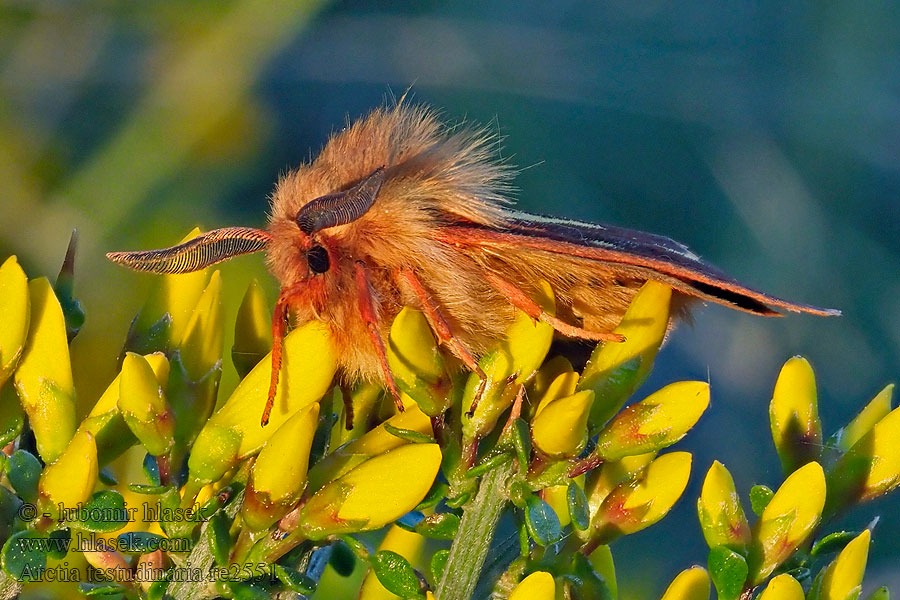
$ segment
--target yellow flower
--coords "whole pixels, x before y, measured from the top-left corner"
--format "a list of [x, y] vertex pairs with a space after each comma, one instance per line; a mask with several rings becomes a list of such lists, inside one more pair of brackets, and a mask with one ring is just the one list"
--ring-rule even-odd
[[196, 304], [185, 327], [184, 333], [178, 344], [178, 352], [185, 369], [191, 381], [199, 381], [221, 361], [223, 345], [223, 319], [221, 302], [222, 288], [220, 271], [215, 271]]
[[615, 332], [625, 336], [625, 341], [601, 343], [594, 350], [578, 384], [578, 390], [594, 390], [595, 400], [590, 421], [593, 428], [598, 428], [615, 415], [629, 396], [639, 387], [651, 370], [655, 356], [664, 338], [668, 327], [671, 290], [668, 286], [651, 280], [646, 282], [632, 301]]
[[738, 549], [746, 547], [750, 540], [750, 528], [744, 513], [730, 473], [720, 462], [714, 461], [705, 478], [698, 504], [699, 519], [705, 540], [710, 548], [725, 545]]
[[785, 573], [774, 577], [768, 584], [763, 592], [759, 595], [759, 600], [804, 600], [804, 593], [800, 584], [792, 576]]
[[818, 414], [816, 385], [813, 371], [807, 360], [798, 356], [788, 360], [783, 367], [777, 379], [769, 409], [772, 437], [786, 474], [807, 463], [820, 457], [822, 444], [822, 429]]
[[593, 391], [587, 390], [549, 402], [536, 416], [532, 424], [532, 435], [535, 445], [543, 454], [556, 459], [573, 457], [579, 454], [587, 441], [587, 425], [593, 398]]
[[680, 572], [662, 595], [662, 600], [708, 600], [710, 593], [710, 581], [706, 570], [698, 566]]
[[597, 453], [606, 460], [614, 460], [627, 456], [659, 450], [675, 443], [699, 420], [709, 403], [709, 386], [706, 382], [684, 381], [668, 385], [642, 401], [631, 405], [622, 411], [600, 432], [597, 444]]
[[15, 368], [21, 356], [29, 329], [30, 313], [30, 305], [28, 284], [26, 275], [17, 262], [16, 257], [11, 255], [0, 267], [0, 387], [4, 384]]
[[870, 540], [870, 533], [868, 529], [863, 532], [847, 544], [832, 563], [827, 568], [821, 585], [820, 598], [824, 600], [847, 600], [853, 592], [858, 596], [865, 571]]
[[894, 385], [889, 383], [873, 399], [840, 433], [838, 440], [838, 447], [845, 452], [852, 447], [882, 419], [891, 412], [892, 396]]
[[817, 462], [810, 462], [793, 472], [775, 493], [763, 512], [753, 531], [753, 546], [748, 562], [750, 566], [750, 576], [754, 584], [760, 584], [805, 541], [819, 523], [825, 502], [826, 486], [823, 470]]
[[77, 508], [78, 504], [84, 503], [90, 498], [97, 480], [99, 470], [96, 445], [93, 436], [85, 430], [75, 435], [64, 451], [56, 461], [44, 468], [39, 481], [39, 489], [42, 499], [48, 503], [44, 509], [55, 515], [59, 506], [70, 509]]
[[164, 392], [149, 362], [140, 355], [128, 352], [124, 359], [120, 376], [119, 408], [126, 423], [132, 432], [141, 442], [150, 454], [157, 456], [167, 455], [174, 443], [174, 434], [175, 426], [174, 417], [168, 406]]
[[430, 327], [423, 313], [405, 306], [393, 321], [388, 340], [388, 358], [392, 373], [399, 388], [413, 399], [426, 414], [433, 416], [439, 415], [448, 407], [450, 387], [450, 379], [445, 370], [443, 355], [435, 340]]
[[264, 292], [256, 279], [252, 279], [244, 295], [235, 320], [234, 340], [231, 353], [233, 362], [240, 377], [244, 377], [266, 354], [270, 352], [273, 344], [270, 312]]
[[556, 592], [556, 588], [554, 578], [550, 573], [543, 571], [535, 571], [519, 582], [509, 595], [509, 600], [554, 600]]
[[61, 454], [71, 440], [76, 428], [74, 388], [70, 363], [66, 328], [62, 309], [47, 278], [41, 278], [29, 282], [31, 317], [26, 347], [14, 376], [15, 386], [36, 438], [38, 451], [45, 462], [52, 462]]

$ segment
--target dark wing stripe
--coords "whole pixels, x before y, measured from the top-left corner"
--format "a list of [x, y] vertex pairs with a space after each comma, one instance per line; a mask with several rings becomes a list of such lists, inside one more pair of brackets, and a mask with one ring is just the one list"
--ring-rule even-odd
[[163, 249], [132, 252], [113, 252], [107, 254], [107, 258], [117, 263], [139, 271], [167, 274], [185, 273], [198, 270], [238, 255], [254, 252], [264, 249], [272, 237], [266, 232], [255, 228], [232, 227], [214, 230], [172, 247]]
[[438, 238], [448, 243], [482, 247], [504, 247], [527, 248], [607, 263], [622, 264], [645, 268], [661, 275], [671, 282], [685, 284], [678, 287], [686, 293], [750, 312], [771, 316], [779, 314], [772, 307], [824, 316], [839, 315], [841, 311], [790, 302], [747, 287], [726, 276], [719, 270], [702, 261], [685, 247], [664, 237], [623, 229], [585, 224], [569, 221], [554, 221], [533, 217], [529, 220], [518, 218], [510, 220], [504, 229], [499, 229], [470, 225], [444, 227]]

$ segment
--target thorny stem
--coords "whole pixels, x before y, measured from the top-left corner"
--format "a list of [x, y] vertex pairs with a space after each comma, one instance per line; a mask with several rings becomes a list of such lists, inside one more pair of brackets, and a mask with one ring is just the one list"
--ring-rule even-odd
[[477, 494], [465, 507], [458, 531], [450, 550], [445, 569], [436, 591], [437, 600], [470, 600], [477, 583], [499, 519], [507, 500], [507, 486], [509, 478], [515, 468], [515, 461], [510, 460], [485, 474], [481, 480]]

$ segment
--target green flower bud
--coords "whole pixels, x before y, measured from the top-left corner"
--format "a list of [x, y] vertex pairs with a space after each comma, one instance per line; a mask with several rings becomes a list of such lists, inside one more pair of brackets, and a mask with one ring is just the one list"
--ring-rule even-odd
[[38, 451], [45, 462], [51, 462], [59, 456], [72, 438], [76, 428], [74, 387], [70, 362], [65, 322], [61, 308], [47, 279], [41, 278], [29, 282], [31, 314], [27, 343], [14, 377], [15, 387], [35, 435]]

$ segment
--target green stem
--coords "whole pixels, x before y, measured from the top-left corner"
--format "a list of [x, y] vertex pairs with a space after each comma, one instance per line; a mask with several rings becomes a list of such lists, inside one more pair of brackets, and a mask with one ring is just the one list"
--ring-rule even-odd
[[482, 478], [477, 495], [465, 507], [458, 531], [451, 548], [443, 575], [436, 591], [437, 600], [470, 600], [477, 583], [498, 522], [503, 509], [508, 501], [507, 492], [507, 483], [515, 467], [515, 462], [511, 460], [486, 473]]

